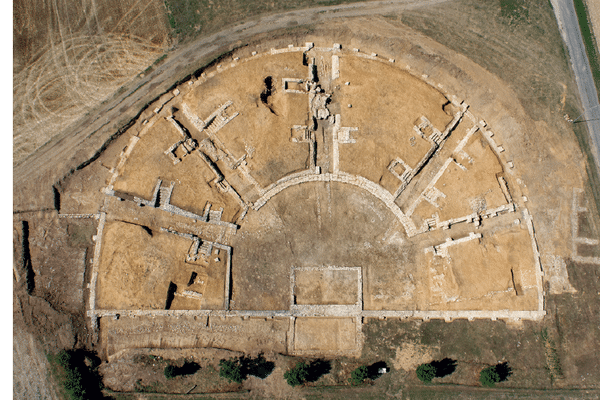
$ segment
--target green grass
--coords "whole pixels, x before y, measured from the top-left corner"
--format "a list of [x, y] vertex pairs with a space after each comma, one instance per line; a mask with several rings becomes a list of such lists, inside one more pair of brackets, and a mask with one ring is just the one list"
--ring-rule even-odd
[[583, 38], [584, 44], [589, 61], [597, 92], [600, 87], [600, 61], [598, 57], [596, 42], [588, 16], [589, 15], [584, 0], [574, 0], [574, 3], [578, 19], [580, 30]]
[[547, 327], [541, 330], [540, 336], [546, 349], [547, 347], [546, 353], [547, 369], [551, 379], [553, 382], [557, 379], [563, 378], [562, 369], [560, 359], [558, 355], [555, 342], [548, 332]]
[[505, 18], [507, 18], [511, 24], [516, 22], [523, 21], [527, 21], [529, 18], [529, 12], [524, 0], [500, 0], [501, 15]]
[[164, 0], [168, 20], [174, 36], [181, 40], [195, 37], [201, 34], [208, 35], [222, 30], [226, 27], [233, 25], [249, 18], [256, 17], [261, 15], [294, 10], [313, 7], [336, 5], [365, 0], [273, 0], [269, 1], [264, 0]]
[[[600, 61], [598, 54], [595, 37], [589, 22], [587, 9], [583, 0], [574, 0], [574, 3], [583, 40], [597, 92], [600, 92]], [[597, 168], [595, 168], [595, 161], [588, 144], [589, 135], [583, 123], [574, 123], [574, 130], [580, 145], [587, 159], [586, 168], [590, 186], [595, 202], [596, 208], [595, 217], [600, 213], [600, 179]], [[572, 117], [576, 117], [575, 112]]]
[[159, 65], [166, 59], [168, 55], [165, 53], [160, 57], [155, 60], [152, 65], [151, 65], [144, 70], [143, 73], [146, 74], [150, 73], [154, 68], [154, 67]]
[[98, 399], [102, 398], [101, 393], [102, 384], [100, 376], [96, 370], [100, 363], [98, 358], [83, 351], [79, 350], [63, 350], [57, 354], [47, 353], [46, 355], [49, 362], [51, 375], [55, 378], [59, 385], [62, 397], [71, 400], [79, 400]]

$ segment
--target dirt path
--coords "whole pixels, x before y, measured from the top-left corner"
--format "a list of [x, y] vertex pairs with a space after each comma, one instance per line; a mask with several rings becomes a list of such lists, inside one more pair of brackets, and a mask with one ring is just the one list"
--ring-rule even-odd
[[[98, 106], [66, 128], [49, 142], [14, 168], [13, 176], [14, 184], [14, 202], [16, 210], [30, 210], [53, 207], [52, 185], [69, 171], [90, 158], [123, 123], [135, 116], [142, 106], [168, 89], [173, 82], [184, 77], [216, 55], [259, 34], [279, 29], [307, 24], [326, 23], [334, 19], [392, 13], [414, 8], [427, 7], [447, 0], [401, 0], [399, 1], [374, 1], [347, 5], [323, 7], [264, 16], [230, 28], [206, 38], [201, 38], [169, 54], [164, 64], [149, 75], [130, 85], [129, 90]], [[22, 185], [26, 182], [36, 182], [36, 196], [30, 196], [31, 185]]]

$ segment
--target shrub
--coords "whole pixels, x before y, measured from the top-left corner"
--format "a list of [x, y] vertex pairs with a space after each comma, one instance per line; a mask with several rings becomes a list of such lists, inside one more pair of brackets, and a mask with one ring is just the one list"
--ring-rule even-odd
[[309, 364], [302, 362], [298, 362], [295, 367], [291, 369], [284, 373], [284, 377], [290, 386], [297, 386], [302, 384], [306, 382], [306, 381], [309, 376]]
[[353, 385], [359, 385], [363, 383], [365, 379], [367, 379], [369, 374], [368, 373], [368, 367], [363, 365], [357, 368], [353, 371], [351, 373], [351, 377], [348, 381]]
[[220, 376], [236, 383], [242, 383], [250, 375], [263, 379], [269, 376], [275, 367], [274, 363], [266, 360], [262, 354], [260, 354], [255, 359], [243, 356], [238, 358], [232, 358], [228, 360], [222, 359], [219, 364], [220, 368], [219, 373]]
[[484, 369], [480, 372], [480, 376], [479, 380], [482, 385], [486, 387], [493, 387], [496, 383], [500, 381], [500, 377], [498, 373], [496, 372], [495, 367], [496, 366], [492, 366]]
[[239, 360], [242, 366], [242, 373], [264, 379], [269, 376], [275, 367], [274, 363], [266, 360], [262, 354], [253, 359], [244, 357]]
[[436, 368], [430, 363], [425, 363], [427, 364], [422, 364], [417, 367], [416, 372], [418, 378], [425, 383], [430, 383], [432, 380], [436, 375]]
[[242, 370], [242, 366], [239, 359], [235, 359], [225, 360], [224, 359], [219, 362], [220, 371], [219, 369], [219, 376], [220, 376], [234, 382], [238, 383], [242, 383], [246, 378], [246, 374], [244, 374]]
[[94, 354], [81, 350], [63, 350], [56, 355], [47, 354], [53, 373], [65, 391], [66, 398], [75, 400], [103, 398], [101, 391], [102, 388], [101, 379], [97, 371], [100, 361]]
[[512, 373], [511, 369], [506, 362], [495, 365], [486, 368], [481, 371], [479, 380], [482, 385], [488, 387], [493, 387], [496, 383], [505, 381]]

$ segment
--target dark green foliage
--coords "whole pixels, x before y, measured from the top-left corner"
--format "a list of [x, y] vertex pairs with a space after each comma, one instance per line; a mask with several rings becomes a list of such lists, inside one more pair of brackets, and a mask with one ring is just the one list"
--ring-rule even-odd
[[500, 381], [500, 377], [498, 373], [496, 372], [495, 367], [496, 366], [492, 366], [486, 368], [480, 372], [480, 376], [479, 380], [482, 385], [488, 387], [493, 387], [496, 383]]
[[103, 399], [102, 391], [101, 378], [97, 371], [100, 361], [94, 354], [86, 352], [82, 350], [64, 350], [56, 355], [48, 354], [48, 359], [54, 374], [63, 388], [68, 399], [76, 400], [83, 399]]
[[243, 356], [243, 357], [228, 359], [230, 360], [221, 360], [219, 364], [220, 368], [219, 373], [220, 376], [236, 383], [242, 383], [250, 375], [263, 379], [269, 376], [275, 367], [274, 363], [266, 360], [262, 354], [260, 354], [255, 359]]
[[167, 379], [171, 379], [180, 376], [187, 375], [191, 375], [197, 372], [201, 368], [198, 364], [194, 362], [186, 362], [180, 367], [173, 365], [167, 365], [164, 370], [164, 374]]
[[419, 365], [416, 371], [418, 378], [422, 381], [426, 383], [430, 383], [434, 377], [441, 378], [451, 374], [455, 371], [456, 367], [456, 361], [449, 358], [445, 358], [439, 361], [433, 361], [429, 363]]
[[302, 362], [298, 362], [295, 367], [291, 369], [284, 373], [284, 377], [290, 386], [297, 386], [305, 383], [309, 375], [309, 364]]
[[511, 369], [506, 362], [491, 366], [486, 368], [481, 371], [479, 380], [482, 385], [488, 387], [493, 387], [496, 383], [504, 381], [512, 374]]
[[324, 360], [318, 359], [311, 362], [310, 364], [302, 362], [297, 363], [295, 367], [287, 371], [284, 375], [284, 377], [290, 386], [297, 386], [305, 383], [306, 382], [315, 382], [322, 376], [330, 372], [331, 368], [331, 362]]
[[274, 0], [270, 1], [258, 0], [251, 1], [245, 0], [222, 0], [218, 1], [202, 0], [168, 0], [164, 2], [168, 21], [174, 35], [180, 39], [184, 39], [201, 34], [205, 35], [219, 31], [240, 21], [263, 14], [270, 14], [289, 10], [307, 8], [317, 6], [332, 5], [355, 2], [361, 0]]
[[529, 12], [527, 8], [524, 0], [500, 0], [501, 13], [502, 17], [507, 18], [511, 23], [521, 21], [527, 21], [529, 18]]
[[430, 383], [432, 380], [436, 375], [436, 371], [435, 367], [431, 364], [429, 363], [425, 363], [427, 364], [422, 364], [417, 367], [416, 372], [418, 378], [425, 383]]
[[585, 2], [582, 0], [574, 0], [574, 4], [576, 11], [580, 29], [591, 69], [596, 88], [600, 88], [600, 61], [596, 49], [595, 37], [592, 31], [592, 28], [588, 18], [589, 14]]
[[358, 385], [363, 384], [364, 380], [368, 378], [368, 367], [363, 365], [357, 368], [353, 371], [351, 373], [351, 377], [348, 381], [353, 385]]
[[234, 382], [238, 383], [242, 383], [246, 378], [242, 371], [242, 366], [239, 359], [232, 359], [228, 360], [221, 360], [219, 364], [220, 369], [219, 372], [219, 376], [220, 376]]

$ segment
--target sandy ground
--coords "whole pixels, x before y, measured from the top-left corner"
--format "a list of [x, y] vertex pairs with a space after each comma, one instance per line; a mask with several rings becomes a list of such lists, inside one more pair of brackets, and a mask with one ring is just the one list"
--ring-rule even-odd
[[[571, 186], [582, 187], [582, 179], [578, 172], [581, 165], [581, 155], [569, 144], [563, 147], [563, 139], [542, 140], [550, 129], [561, 131], [562, 127], [552, 127], [542, 122], [534, 123], [525, 116], [520, 105], [516, 103], [512, 92], [504, 87], [503, 83], [479, 67], [459, 57], [445, 49], [411, 31], [394, 28], [382, 19], [377, 19], [382, 37], [397, 37], [397, 46], [390, 53], [399, 60], [402, 51], [412, 51], [410, 60], [403, 60], [415, 68], [428, 72], [435, 81], [442, 82], [454, 92], [469, 100], [494, 127], [498, 127], [497, 137], [502, 138], [520, 171], [527, 170], [523, 178], [529, 189], [529, 205], [537, 221], [542, 221], [536, 227], [540, 236], [540, 248], [543, 253], [569, 256], [564, 241], [569, 227], [568, 217]], [[55, 160], [56, 171], [43, 170], [38, 168], [41, 161], [47, 169], [54, 163], [44, 163], [42, 158], [16, 171], [15, 175], [22, 178], [29, 172], [37, 169], [41, 171], [35, 174], [36, 183], [53, 182], [64, 166], [85, 158], [96, 149], [91, 145], [74, 155]], [[17, 196], [16, 207], [22, 209], [51, 202], [51, 196], [24, 196], [28, 191], [24, 190]], [[138, 106], [134, 100], [128, 99], [122, 103], [109, 101], [114, 116], [126, 112]], [[50, 153], [62, 154], [61, 150], [76, 148], [76, 144], [81, 144], [80, 137], [71, 137], [46, 153], [46, 158]], [[375, 51], [382, 52], [389, 43], [383, 43], [380, 37], [370, 36], [365, 42]], [[359, 33], [366, 27], [373, 26], [373, 20], [363, 19], [352, 26]], [[104, 126], [105, 133], [111, 130], [102, 117], [91, 124], [88, 129]], [[438, 69], [440, 57], [445, 62], [452, 59], [456, 68]], [[423, 47], [411, 48], [408, 41], [402, 42], [402, 37], [408, 37], [419, 42]], [[503, 132], [527, 132], [527, 138], [517, 135], [503, 135]], [[568, 182], [570, 186], [566, 189], [555, 192], [552, 188], [565, 186], [561, 182]], [[168, 79], [162, 76], [163, 87], [172, 81], [173, 74]], [[160, 90], [160, 81], [147, 91]], [[544, 171], [546, 179], [538, 179], [540, 169]], [[351, 45], [359, 46], [360, 39], [354, 38]], [[491, 93], [484, 89], [491, 86], [497, 92]], [[137, 102], [144, 97], [139, 93], [135, 94]], [[331, 42], [333, 27], [326, 39]], [[164, 69], [174, 72], [174, 64]], [[307, 40], [322, 39], [315, 35]], [[342, 23], [334, 27], [345, 29]], [[345, 31], [346, 36], [356, 32]], [[467, 74], [468, 80], [460, 80], [466, 76], [460, 74]], [[187, 62], [184, 56], [179, 62]], [[143, 340], [151, 343], [151, 337]], [[547, 203], [549, 196], [554, 200]], [[116, 105], [123, 105], [120, 111]]]
[[86, 1], [76, 5], [65, 2], [19, 0], [14, 2], [15, 18], [13, 29], [15, 41], [13, 104], [13, 164], [17, 164], [62, 131], [67, 126], [110, 98], [121, 86], [143, 71], [167, 49], [168, 31], [161, 2], [155, 0], [143, 3], [132, 0], [117, 2], [113, 0], [96, 1]]

